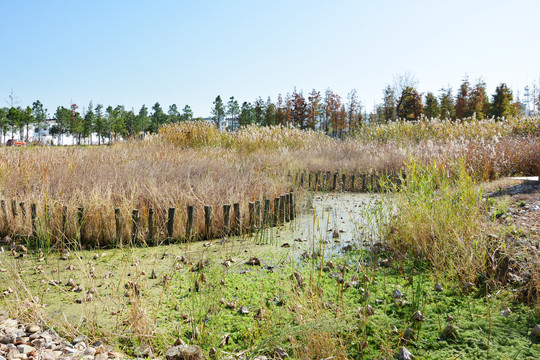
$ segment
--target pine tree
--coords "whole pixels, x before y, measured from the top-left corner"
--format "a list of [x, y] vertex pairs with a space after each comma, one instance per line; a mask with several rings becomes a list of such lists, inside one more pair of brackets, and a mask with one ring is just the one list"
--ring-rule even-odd
[[221, 129], [221, 124], [225, 117], [225, 113], [226, 113], [224, 105], [220, 95], [218, 95], [214, 101], [213, 103], [213, 107], [211, 110], [213, 120], [216, 126], [220, 131]]
[[500, 118], [507, 117], [511, 116], [513, 112], [512, 106], [513, 98], [512, 92], [504, 82], [496, 88], [495, 93], [492, 100], [491, 115], [496, 118]]
[[470, 93], [469, 100], [468, 108], [468, 112], [467, 116], [474, 116], [479, 119], [483, 119], [489, 116], [491, 103], [490, 105], [489, 98], [486, 92], [486, 84], [483, 80], [479, 79]]
[[395, 121], [397, 117], [396, 99], [394, 90], [389, 84], [383, 91], [383, 102], [382, 109], [383, 119], [386, 121]]
[[427, 118], [438, 118], [440, 114], [440, 111], [439, 104], [437, 99], [432, 92], [428, 92], [426, 95], [425, 102], [424, 113]]
[[461, 119], [469, 116], [469, 108], [468, 110], [470, 87], [467, 75], [465, 77], [459, 90], [458, 93], [455, 104], [455, 114], [456, 118]]
[[455, 109], [452, 92], [452, 89], [449, 87], [445, 89], [444, 88], [440, 89], [439, 103], [440, 113], [441, 118], [450, 120], [455, 119]]

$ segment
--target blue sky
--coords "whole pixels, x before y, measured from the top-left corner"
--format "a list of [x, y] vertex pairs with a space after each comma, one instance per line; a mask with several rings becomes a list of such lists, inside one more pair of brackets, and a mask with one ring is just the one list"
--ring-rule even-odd
[[52, 114], [58, 105], [68, 106], [71, 100], [82, 107], [90, 101], [107, 105], [122, 104], [137, 111], [143, 103], [150, 107], [158, 100], [166, 111], [173, 102], [181, 108], [188, 103], [197, 116], [209, 116], [213, 100], [218, 94], [225, 99], [234, 96], [240, 101], [253, 101], [257, 96], [277, 98], [277, 94], [291, 92], [295, 86], [306, 94], [314, 88], [321, 91], [330, 88], [344, 97], [354, 88], [369, 110], [382, 98], [382, 90], [397, 75], [409, 72], [414, 75], [422, 92], [435, 91], [449, 85], [456, 89], [466, 73], [473, 82], [481, 76], [486, 80], [490, 94], [496, 85], [504, 81], [515, 91], [540, 80], [539, 18], [540, 0], [497, 1], [435, 1], [293, 1], [203, 1], [15, 1], [1, 0], [0, 106], [4, 106], [12, 88], [22, 107], [40, 99]]

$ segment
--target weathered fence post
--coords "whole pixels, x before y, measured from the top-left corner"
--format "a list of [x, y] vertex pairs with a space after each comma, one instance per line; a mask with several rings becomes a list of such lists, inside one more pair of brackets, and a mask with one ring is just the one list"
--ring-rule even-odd
[[302, 187], [304, 186], [305, 172], [302, 172], [300, 179], [300, 186]]
[[285, 221], [289, 222], [290, 220], [291, 222], [291, 193], [287, 193], [286, 195], [285, 193]]
[[234, 203], [233, 206], [233, 211], [234, 227], [234, 231], [236, 235], [241, 235], [242, 233], [241, 213], [240, 204], [238, 203]]
[[366, 190], [366, 175], [364, 174], [360, 175], [362, 176], [362, 192], [365, 192]]
[[346, 191], [346, 175], [344, 172], [342, 175], [342, 185], [341, 187], [342, 191]]
[[309, 178], [308, 189], [311, 190], [312, 188], [312, 172], [309, 172]]
[[21, 209], [21, 211], [23, 223], [23, 225], [26, 219], [26, 214], [25, 201], [21, 201], [19, 205]]
[[137, 241], [138, 237], [140, 221], [139, 209], [134, 209], [132, 212], [132, 242], [134, 243]]
[[284, 224], [285, 222], [285, 196], [283, 193], [281, 196], [280, 194], [280, 198], [279, 215], [279, 222], [280, 224]]
[[208, 239], [208, 240], [212, 238], [212, 206], [208, 205], [206, 205], [205, 207], [204, 205], [205, 219], [205, 231], [206, 239]]
[[154, 236], [154, 210], [153, 208], [149, 208], [148, 211], [148, 232], [149, 230], [148, 237], [148, 242], [153, 245], [154, 243], [155, 245]]
[[121, 243], [121, 231], [122, 233], [121, 224], [121, 217], [120, 208], [116, 208], [114, 209], [115, 219], [115, 233], [117, 245]]
[[186, 233], [186, 241], [191, 241], [193, 234], [194, 211], [194, 206], [190, 205], [188, 206], [187, 207], [187, 214]]
[[230, 221], [231, 205], [229, 204], [225, 204], [224, 206], [223, 204], [223, 208], [224, 228], [224, 236], [229, 236], [230, 232]]
[[7, 210], [6, 207], [5, 200], [0, 200], [0, 206], [2, 210], [4, 223], [7, 228], [8, 220]]
[[85, 233], [83, 220], [84, 214], [84, 207], [79, 207], [78, 210], [78, 218], [79, 238], [79, 242], [82, 246], [85, 241]]
[[265, 228], [270, 226], [269, 222], [270, 220], [270, 206], [271, 204], [270, 199], [265, 199], [264, 202], [264, 206], [263, 225]]
[[290, 219], [291, 221], [295, 219], [294, 208], [294, 193], [292, 189], [291, 192], [289, 194], [289, 213]]
[[168, 240], [172, 239], [173, 238], [174, 224], [175, 211], [175, 207], [169, 207], [168, 211], [167, 226]]
[[255, 208], [254, 210], [255, 205], [254, 202], [249, 202], [248, 205], [248, 230], [249, 232], [253, 232], [255, 228]]
[[337, 181], [338, 173], [336, 172], [334, 173], [333, 182], [333, 190], [335, 191], [337, 188]]
[[262, 228], [261, 221], [261, 202], [260, 200], [256, 200], [255, 203], [255, 225], [257, 229], [258, 229]]
[[12, 214], [13, 218], [16, 218], [17, 214], [17, 201], [13, 199], [11, 201], [11, 206]]
[[321, 172], [316, 172], [315, 175], [315, 188], [316, 192], [318, 190], [320, 190], [319, 187], [319, 173]]
[[274, 207], [273, 222], [273, 226], [278, 226], [279, 224], [279, 213], [280, 203], [280, 199], [281, 198], [277, 197], [275, 198], [274, 199]]
[[355, 186], [355, 174], [352, 174], [351, 177], [351, 188], [350, 188], [352, 192], [354, 192]]
[[31, 206], [31, 217], [32, 231], [32, 235], [33, 237], [37, 237], [37, 222], [36, 224], [37, 218], [37, 208], [35, 203], [32, 203]]
[[67, 225], [67, 216], [68, 210], [67, 206], [63, 205], [61, 211], [61, 218], [62, 216], [61, 223], [61, 228], [62, 236], [65, 240], [67, 237], [66, 233], [67, 231], [66, 227]]

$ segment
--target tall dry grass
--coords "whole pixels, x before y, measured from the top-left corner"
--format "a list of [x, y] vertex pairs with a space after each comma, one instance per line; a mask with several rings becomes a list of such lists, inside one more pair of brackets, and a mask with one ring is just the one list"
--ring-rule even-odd
[[[442, 167], [464, 157], [467, 170], [475, 179], [488, 180], [502, 176], [519, 174], [530, 175], [539, 173], [540, 156], [538, 136], [534, 133], [538, 126], [529, 117], [519, 120], [514, 119], [500, 122], [472, 120], [468, 122], [452, 123], [442, 121], [365, 126], [364, 137], [337, 140], [317, 132], [281, 127], [262, 128], [251, 126], [234, 133], [221, 132], [206, 123], [190, 122], [165, 127], [151, 141], [126, 143], [100, 147], [34, 147], [15, 149], [4, 148], [0, 153], [0, 198], [5, 200], [7, 217], [0, 212], [0, 234], [32, 234], [30, 223], [30, 204], [36, 203], [39, 246], [49, 247], [59, 240], [77, 242], [81, 233], [77, 214], [79, 206], [84, 208], [82, 225], [86, 246], [111, 246], [130, 243], [132, 209], [140, 209], [142, 231], [137, 242], [146, 240], [148, 208], [154, 208], [157, 238], [165, 239], [168, 207], [176, 207], [174, 238], [185, 238], [186, 209], [189, 204], [195, 206], [195, 233], [203, 233], [203, 205], [213, 205], [213, 228], [218, 233], [223, 227], [222, 205], [239, 202], [246, 215], [249, 201], [279, 196], [294, 187], [301, 201], [302, 191], [287, 175], [305, 171], [340, 171], [346, 173], [400, 172], [408, 158], [414, 158], [423, 163], [434, 162]], [[122, 232], [121, 239], [116, 239], [114, 208], [120, 208]], [[16, 217], [11, 214], [10, 203], [25, 201], [25, 217], [20, 206], [16, 206]], [[65, 226], [62, 220], [62, 206], [68, 209]], [[398, 134], [402, 129], [404, 134], [398, 139]], [[465, 132], [460, 138], [456, 133]]]

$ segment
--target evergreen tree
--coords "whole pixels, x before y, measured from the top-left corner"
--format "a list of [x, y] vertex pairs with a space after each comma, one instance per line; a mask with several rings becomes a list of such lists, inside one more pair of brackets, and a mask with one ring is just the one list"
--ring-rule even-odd
[[98, 145], [101, 145], [103, 138], [105, 135], [105, 121], [103, 111], [103, 106], [102, 104], [98, 104], [95, 109], [95, 115], [93, 131], [97, 134], [98, 138]]
[[161, 107], [160, 103], [156, 102], [152, 108], [153, 112], [151, 116], [150, 117], [150, 131], [154, 133], [157, 133], [161, 125], [163, 125], [166, 121], [167, 116], [166, 115]]
[[190, 106], [186, 104], [182, 111], [181, 120], [183, 121], [187, 121], [192, 120], [193, 116], [193, 112]]
[[33, 104], [32, 109], [33, 119], [34, 117], [35, 130], [39, 135], [40, 137], [41, 133], [41, 130], [44, 128], [47, 116], [47, 110], [45, 109], [44, 108], [42, 103], [38, 100], [36, 100]]
[[409, 86], [407, 86], [403, 91], [399, 100], [397, 107], [397, 116], [402, 119], [409, 120], [419, 120], [423, 113], [423, 106], [421, 96], [417, 91], [417, 90]]
[[213, 107], [211, 110], [213, 120], [216, 126], [220, 131], [221, 129], [221, 125], [223, 120], [224, 120], [226, 112], [223, 102], [219, 94], [214, 101], [213, 103]]
[[255, 124], [262, 125], [264, 121], [265, 109], [265, 104], [262, 98], [258, 97], [254, 102], [253, 105], [253, 119]]
[[353, 89], [348, 93], [347, 98], [346, 110], [347, 112], [347, 124], [350, 130], [360, 127], [361, 113], [361, 106], [358, 98], [356, 89]]
[[169, 106], [168, 115], [168, 122], [171, 123], [175, 123], [180, 121], [180, 114], [179, 112], [176, 104], [173, 104]]
[[491, 115], [496, 118], [500, 118], [507, 117], [511, 116], [513, 112], [512, 106], [513, 98], [512, 92], [505, 83], [501, 83], [496, 89], [492, 99]]
[[467, 116], [474, 116], [479, 119], [483, 119], [489, 116], [490, 110], [491, 105], [489, 101], [489, 98], [486, 92], [486, 85], [484, 81], [480, 79], [475, 85], [471, 92], [469, 97], [468, 112]]
[[84, 116], [84, 119], [82, 129], [82, 134], [83, 138], [89, 138], [91, 135], [93, 128], [94, 130], [95, 115], [93, 109], [93, 105], [92, 101], [90, 101], [88, 110]]
[[465, 77], [459, 90], [458, 93], [455, 104], [455, 114], [456, 118], [461, 119], [466, 117], [470, 115], [470, 112], [468, 108], [469, 102], [470, 87], [467, 75]]
[[455, 109], [452, 92], [452, 89], [449, 87], [445, 89], [443, 87], [440, 91], [439, 101], [440, 107], [440, 116], [445, 119], [455, 119]]
[[271, 100], [269, 96], [268, 98], [265, 107], [264, 124], [265, 126], [269, 126], [276, 125], [277, 123], [277, 113], [276, 106]]
[[231, 96], [227, 104], [227, 114], [230, 118], [231, 119], [231, 123], [233, 124], [237, 121], [240, 110], [240, 107], [237, 100], [232, 96]]
[[62, 106], [58, 106], [55, 113], [56, 125], [51, 128], [51, 134], [60, 136], [59, 143], [63, 144], [62, 138], [64, 134], [68, 132], [70, 121], [71, 114], [70, 110]]
[[138, 114], [135, 119], [134, 133], [138, 134], [142, 132], [146, 132], [149, 126], [148, 108], [143, 104]]
[[253, 123], [254, 122], [253, 115], [253, 109], [250, 103], [244, 101], [241, 107], [239, 118], [239, 125], [242, 126], [246, 126]]
[[437, 99], [432, 92], [428, 92], [426, 96], [425, 101], [424, 113], [427, 118], [438, 118], [440, 114], [440, 111], [439, 104]]
[[397, 117], [396, 98], [394, 90], [389, 84], [383, 91], [383, 103], [382, 107], [383, 119], [386, 121], [396, 121]]

